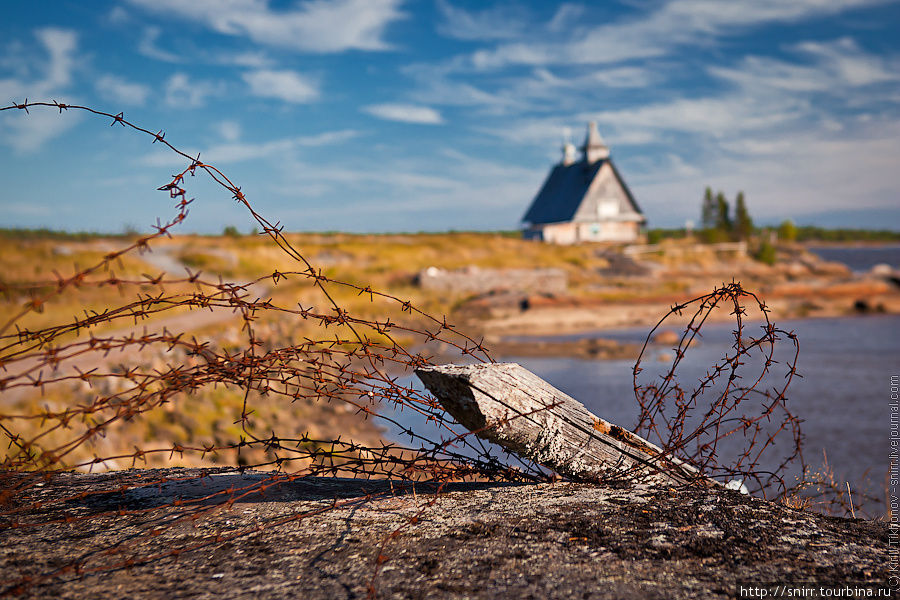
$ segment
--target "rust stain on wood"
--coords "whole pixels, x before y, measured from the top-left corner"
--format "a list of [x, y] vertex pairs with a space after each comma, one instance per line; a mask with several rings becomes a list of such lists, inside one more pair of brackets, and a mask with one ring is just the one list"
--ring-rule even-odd
[[610, 433], [610, 427], [608, 423], [599, 419], [595, 419], [593, 424], [593, 428], [601, 433], [609, 435]]

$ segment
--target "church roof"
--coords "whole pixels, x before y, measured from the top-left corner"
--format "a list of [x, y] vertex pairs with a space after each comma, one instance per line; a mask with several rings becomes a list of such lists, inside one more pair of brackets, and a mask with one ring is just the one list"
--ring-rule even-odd
[[583, 201], [593, 180], [598, 174], [603, 165], [608, 163], [637, 215], [642, 213], [632, 194], [610, 159], [606, 158], [590, 163], [583, 160], [570, 164], [558, 164], [553, 168], [522, 220], [531, 224], [543, 224], [572, 221]]

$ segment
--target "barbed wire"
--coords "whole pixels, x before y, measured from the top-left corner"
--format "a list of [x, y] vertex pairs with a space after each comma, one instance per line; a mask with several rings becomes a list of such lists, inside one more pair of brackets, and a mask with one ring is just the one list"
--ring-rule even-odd
[[[784, 476], [790, 467], [798, 465], [801, 472], [807, 469], [803, 458], [800, 419], [789, 410], [786, 393], [797, 372], [799, 344], [796, 334], [776, 327], [769, 319], [769, 308], [754, 293], [744, 290], [738, 282], [731, 282], [705, 295], [672, 307], [650, 332], [633, 370], [635, 396], [641, 411], [635, 431], [660, 445], [664, 453], [696, 466], [703, 475], [725, 481], [733, 480], [764, 496], [782, 497], [790, 491]], [[691, 389], [685, 389], [676, 375], [690, 348], [699, 341], [700, 331], [713, 312], [727, 307], [735, 320], [732, 345], [720, 361], [711, 366]], [[674, 349], [674, 358], [665, 373], [645, 383], [641, 382], [641, 363], [649, 341], [667, 319], [681, 316], [688, 310], [694, 310]], [[761, 319], [757, 338], [748, 332], [746, 326], [748, 301], [754, 305]], [[778, 460], [768, 458], [776, 452], [775, 441], [784, 432], [790, 433], [791, 442]], [[733, 446], [736, 452], [725, 459], [720, 458], [720, 443], [739, 436], [743, 442]], [[784, 370], [782, 381], [773, 387], [764, 387], [772, 378], [772, 370], [780, 363]], [[774, 355], [785, 340], [790, 341], [791, 351], [782, 363]]]
[[[135, 125], [123, 116], [79, 105], [23, 101], [0, 110], [84, 111], [147, 137], [185, 159], [188, 165], [157, 189], [174, 202], [174, 215], [88, 266], [50, 279], [0, 282], [0, 295], [22, 304], [0, 323], [0, 426], [8, 446], [0, 464], [0, 531], [119, 514], [155, 514], [176, 509], [176, 520], [206, 518], [251, 493], [309, 476], [376, 478], [442, 484], [451, 481], [551, 481], [548, 470], [499, 450], [462, 428], [428, 393], [410, 383], [413, 369], [430, 364], [436, 344], [466, 361], [494, 362], [486, 346], [450, 323], [389, 292], [331, 277], [315, 266], [284, 234], [280, 222], [271, 222], [253, 208], [243, 191], [215, 166], [182, 152], [157, 132]], [[799, 420], [787, 410], [785, 391], [796, 373], [797, 338], [768, 322], [759, 338], [744, 338], [742, 301], [751, 298], [766, 312], [756, 296], [732, 284], [672, 309], [673, 315], [696, 305], [697, 311], [680, 341], [676, 359], [661, 384], [638, 385], [639, 363], [635, 367], [635, 392], [642, 412], [637, 430], [659, 441], [664, 453], [696, 464], [705, 475], [752, 478], [763, 495], [786, 495], [783, 475], [791, 462], [802, 459]], [[186, 276], [116, 276], [124, 257], [148, 253], [189, 216], [188, 178], [203, 173], [243, 206], [263, 233], [298, 268], [272, 271], [245, 282], [226, 282], [186, 269]], [[271, 474], [245, 488], [233, 488], [189, 501], [175, 500], [145, 508], [122, 508], [73, 516], [64, 509], [68, 501], [161, 485], [173, 477], [159, 474], [111, 491], [84, 492], [50, 501], [35, 499], [34, 492], [46, 479], [64, 471], [166, 466], [182, 462], [209, 467], [224, 463], [242, 469], [268, 469]], [[107, 553], [92, 554], [48, 572], [9, 575], [0, 593], [11, 594], [37, 583], [65, 575], [97, 572], [176, 557], [181, 553], [230, 540], [252, 530], [211, 535], [180, 547], [143, 555], [128, 552], [159, 529], [151, 518], [141, 533]], [[712, 309], [731, 300], [737, 324], [734, 352], [713, 368], [694, 393], [687, 394], [675, 380], [675, 369]], [[294, 430], [276, 416], [300, 406], [387, 424], [411, 445], [324, 437]], [[128, 448], [126, 430], [157, 427], [152, 419], [161, 414], [167, 423], [187, 418], [205, 404], [217, 406], [219, 421], [231, 410], [235, 419], [220, 432], [204, 436], [185, 426], [184, 434], [154, 445], [145, 440]], [[66, 294], [107, 287], [120, 291], [121, 303], [45, 326], [25, 326], [26, 318]], [[242, 343], [228, 345], [217, 332], [199, 333], [165, 326], [166, 316], [215, 310], [232, 312], [240, 326]], [[784, 338], [795, 348], [784, 384], [773, 391], [756, 390], [775, 363], [772, 349]], [[308, 285], [321, 299], [313, 306], [287, 305], [269, 294], [287, 282]], [[368, 495], [270, 520], [261, 527], [275, 527], [372, 500]], [[763, 472], [763, 457], [778, 434], [788, 431], [794, 448], [775, 470]], [[719, 464], [719, 441], [737, 434], [750, 435], [748, 444], [730, 467]], [[378, 303], [379, 317], [367, 318], [346, 310], [339, 298], [349, 293]], [[738, 370], [748, 356], [758, 353], [765, 357], [763, 372], [749, 385], [740, 385]], [[372, 596], [389, 541], [399, 534], [397, 530], [373, 551]], [[708, 407], [701, 407], [701, 396], [724, 376], [728, 382]], [[762, 400], [758, 415], [737, 414], [752, 398]], [[413, 413], [428, 433], [398, 417], [402, 410]], [[231, 404], [215, 404], [212, 397], [227, 392]], [[288, 334], [262, 320], [287, 323]], [[770, 433], [762, 425], [775, 417], [778, 427]], [[423, 498], [419, 515], [434, 502]]]

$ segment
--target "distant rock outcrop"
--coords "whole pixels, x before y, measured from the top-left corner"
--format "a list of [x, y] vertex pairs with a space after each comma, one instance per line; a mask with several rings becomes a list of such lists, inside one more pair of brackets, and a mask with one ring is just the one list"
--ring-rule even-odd
[[454, 270], [447, 270], [436, 267], [429, 267], [418, 274], [417, 281], [423, 289], [442, 292], [483, 294], [492, 291], [506, 291], [556, 293], [564, 293], [567, 289], [567, 276], [564, 270], [555, 268], [521, 269], [490, 269], [471, 266], [464, 269]]

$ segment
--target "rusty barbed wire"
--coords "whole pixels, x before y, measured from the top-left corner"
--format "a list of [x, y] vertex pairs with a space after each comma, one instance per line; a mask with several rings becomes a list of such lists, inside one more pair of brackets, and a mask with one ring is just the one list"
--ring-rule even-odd
[[[807, 469], [802, 452], [803, 437], [799, 418], [789, 410], [786, 393], [797, 372], [799, 344], [796, 334], [776, 327], [769, 319], [767, 305], [753, 293], [743, 289], [739, 283], [731, 282], [705, 295], [675, 306], [650, 331], [633, 370], [635, 397], [640, 407], [640, 415], [635, 432], [659, 444], [664, 454], [688, 462], [699, 469], [700, 474], [725, 482], [735, 481], [735, 486], [747, 485], [751, 492], [780, 499], [797, 488], [786, 483], [785, 477], [789, 469], [798, 465], [802, 473]], [[700, 331], [712, 312], [728, 308], [735, 321], [731, 349], [703, 375], [689, 391], [678, 379], [679, 368], [692, 345], [699, 341]], [[682, 315], [687, 310], [694, 310], [674, 350], [674, 357], [666, 372], [646, 383], [640, 381], [642, 359], [653, 334], [669, 318]], [[757, 338], [746, 331], [747, 302], [754, 305], [761, 319]], [[790, 444], [777, 460], [770, 457], [776, 453], [775, 440], [785, 432], [790, 435]], [[737, 451], [720, 458], [720, 444], [739, 438], [742, 442], [734, 446]], [[790, 341], [791, 351], [782, 361], [776, 360], [775, 353], [785, 340]], [[783, 367], [782, 380], [769, 387], [774, 370], [779, 363]], [[755, 366], [748, 379], [743, 376]]]
[[[160, 526], [151, 516], [178, 510], [165, 525], [211, 517], [247, 495], [309, 476], [384, 478], [412, 485], [466, 480], [551, 481], [548, 470], [494, 448], [457, 424], [428, 393], [410, 383], [413, 369], [430, 364], [436, 348], [468, 361], [493, 361], [486, 346], [450, 323], [393, 294], [356, 282], [339, 280], [316, 268], [283, 232], [280, 222], [271, 222], [254, 209], [241, 189], [216, 167], [177, 149], [161, 131], [153, 132], [114, 114], [79, 105], [25, 100], [0, 111], [42, 109], [86, 112], [162, 144], [189, 163], [158, 189], [174, 202], [175, 214], [86, 267], [40, 280], [0, 281], [0, 295], [19, 307], [0, 323], [0, 428], [7, 447], [0, 463], [0, 531], [125, 514], [149, 516], [145, 527], [127, 543], [77, 558], [51, 572], [11, 574], [0, 591], [7, 595], [56, 577], [115, 569], [168, 558], [266, 528], [275, 527], [371, 500], [369, 495], [274, 519], [247, 531], [211, 534], [181, 547], [140, 554], [138, 541], [152, 539]], [[760, 338], [743, 339], [741, 301], [757, 297], [733, 284], [673, 308], [673, 314], [697, 305], [669, 373], [659, 385], [638, 386], [639, 361], [635, 368], [635, 391], [642, 412], [637, 430], [659, 441], [665, 453], [694, 463], [706, 474], [754, 479], [762, 493], [787, 490], [782, 477], [790, 461], [801, 459], [799, 421], [787, 411], [784, 393], [795, 374], [797, 338], [768, 323]], [[246, 209], [261, 231], [298, 268], [271, 272], [241, 283], [217, 280], [186, 268], [186, 276], [128, 273], [125, 258], [150, 252], [189, 216], [188, 178], [204, 173]], [[269, 470], [265, 478], [244, 488], [233, 488], [189, 501], [176, 500], [146, 508], [119, 508], [76, 515], [66, 508], [70, 501], [94, 497], [111, 500], [140, 488], [162, 485], [177, 478], [155, 472], [136, 483], [46, 501], [35, 494], [45, 480], [63, 472], [163, 467], [175, 464]], [[732, 300], [738, 325], [734, 353], [715, 366], [695, 392], [688, 395], [675, 380], [676, 367], [713, 307]], [[293, 411], [378, 422], [389, 426], [410, 445], [368, 439], [331, 439], [297, 429], [303, 418], [288, 423], [279, 416]], [[25, 319], [65, 295], [115, 287], [121, 302], [49, 325], [26, 326]], [[737, 372], [744, 358], [757, 351], [766, 356], [764, 374], [771, 370], [774, 344], [784, 338], [792, 341], [795, 352], [785, 383], [773, 393], [756, 391], [764, 376], [740, 387]], [[225, 310], [239, 321], [241, 340], [226, 340], [220, 331], [186, 333], [189, 328], [169, 326], [165, 319]], [[788, 431], [797, 448], [778, 468], [764, 474], [761, 459], [777, 434]], [[730, 467], [721, 466], [717, 452], [721, 439], [750, 432], [750, 444]], [[279, 285], [306, 285], [319, 296], [313, 305], [287, 304], [274, 298]], [[376, 319], [349, 312], [338, 298], [347, 292], [379, 304]], [[728, 384], [709, 407], [700, 408], [701, 395], [723, 376]], [[737, 405], [746, 406], [751, 394], [765, 399], [763, 414], [738, 416]], [[212, 406], [217, 427], [205, 432], [190, 415]], [[371, 594], [389, 542], [396, 532], [374, 551]], [[775, 415], [782, 420], [777, 432], [763, 432], [763, 421]], [[425, 432], [398, 416], [404, 410], [433, 431]], [[141, 431], [137, 444], [128, 445], [130, 430]], [[702, 414], [693, 431], [688, 428], [696, 411]], [[417, 516], [434, 503], [425, 499]]]

